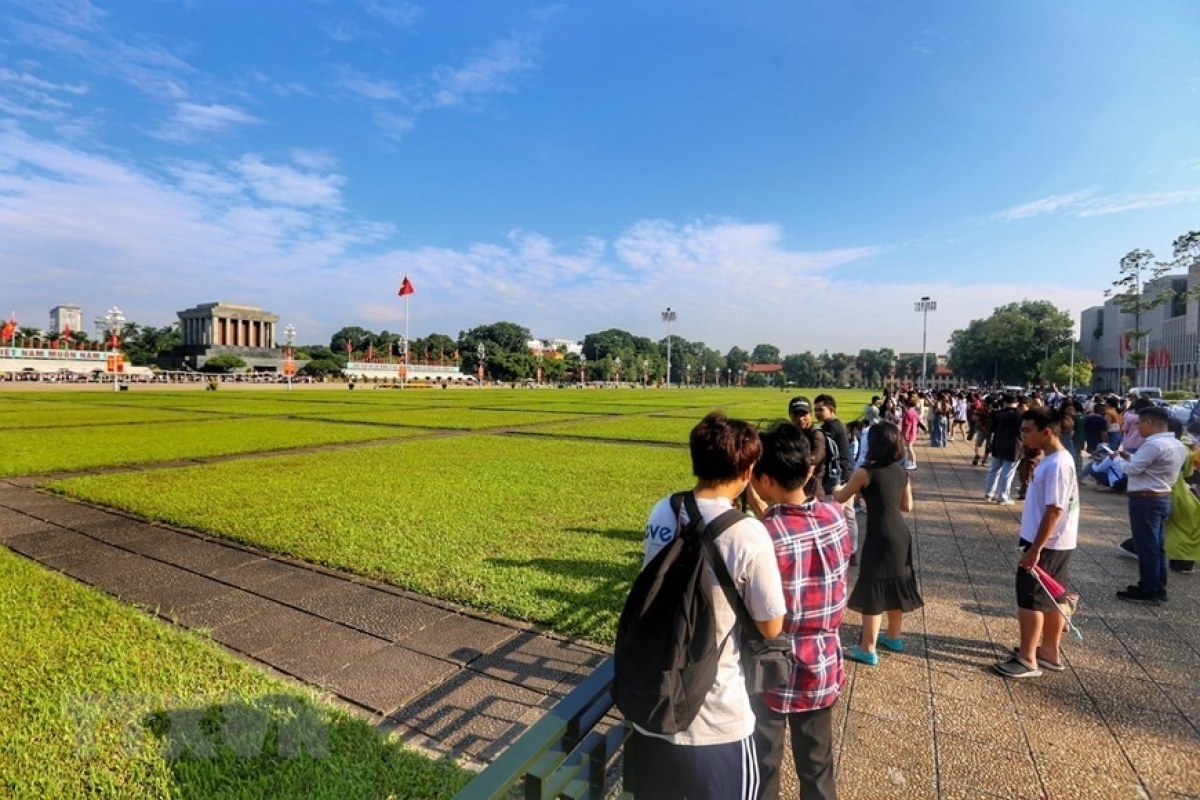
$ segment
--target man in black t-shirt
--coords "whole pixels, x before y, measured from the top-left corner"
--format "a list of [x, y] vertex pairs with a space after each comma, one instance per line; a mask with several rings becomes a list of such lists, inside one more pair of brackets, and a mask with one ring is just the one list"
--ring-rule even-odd
[[989, 437], [991, 457], [984, 488], [984, 500], [1009, 505], [1015, 504], [1010, 496], [1011, 486], [1014, 477], [1019, 456], [1021, 432], [1021, 414], [1018, 408], [1018, 399], [1015, 394], [1007, 393], [1003, 397], [1001, 409], [993, 415]]
[[[835, 398], [828, 394], [820, 394], [813, 400], [813, 412], [825, 436], [835, 444], [837, 451], [837, 463], [831, 470], [829, 447], [827, 451], [825, 461], [818, 470], [818, 476], [822, 481], [826, 498], [832, 498], [833, 492], [848, 481], [853, 470], [849, 437], [845, 424], [837, 416], [837, 406]], [[853, 554], [858, 552], [858, 531], [853, 498], [843, 505]]]

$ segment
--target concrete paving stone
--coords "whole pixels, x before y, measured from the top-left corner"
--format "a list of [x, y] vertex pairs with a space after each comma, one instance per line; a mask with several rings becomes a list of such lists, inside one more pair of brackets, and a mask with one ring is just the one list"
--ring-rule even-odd
[[939, 732], [936, 736], [939, 788], [947, 788], [969, 796], [972, 791], [1019, 800], [1046, 800], [1034, 763], [1027, 752], [980, 745], [978, 741]]
[[466, 665], [518, 635], [521, 630], [461, 614], [451, 614], [442, 617], [423, 629], [399, 641], [404, 647], [438, 658]]
[[153, 534], [156, 529], [150, 525], [133, 521], [123, 517], [109, 514], [107, 518], [77, 527], [78, 531], [90, 537], [115, 546], [131, 549], [130, 545]]
[[1027, 740], [1039, 763], [1058, 762], [1079, 765], [1086, 765], [1088, 769], [1102, 771], [1110, 775], [1132, 777], [1128, 762], [1117, 738], [1102, 720], [1091, 721], [1079, 720], [1069, 714], [1056, 714], [1049, 712], [1037, 717], [1023, 717], [1022, 722]]
[[256, 657], [275, 668], [308, 682], [321, 683], [324, 678], [351, 663], [386, 646], [387, 642], [379, 638], [324, 620], [314, 620], [305, 627], [302, 636], [290, 638], [259, 653]]
[[870, 797], [879, 800], [918, 800], [937, 797], [934, 773], [916, 768], [878, 763], [857, 753], [845, 752], [837, 764], [837, 781], [839, 794], [845, 798]]
[[137, 576], [131, 576], [131, 580], [121, 582], [115, 585], [116, 592], [123, 600], [136, 603], [159, 610], [162, 614], [169, 614], [172, 610], [203, 601], [222, 591], [224, 587], [210, 580], [173, 567], [158, 564], [145, 567], [141, 571], [149, 574], [146, 581], [139, 580]]
[[68, 574], [78, 580], [113, 594], [112, 587], [123, 581], [132, 580], [144, 561], [140, 556], [118, 550], [102, 559], [94, 559], [73, 564]]
[[1195, 725], [1176, 708], [1151, 705], [1138, 706], [1117, 704], [1106, 705], [1097, 700], [1105, 720], [1112, 728], [1118, 737], [1138, 737], [1148, 733], [1162, 735], [1173, 741], [1183, 743], [1198, 736]]
[[867, 757], [876, 762], [930, 774], [936, 771], [932, 743], [932, 732], [928, 714], [903, 720], [885, 718], [861, 711], [855, 704], [852, 695], [850, 708], [842, 738], [841, 745], [847, 751]]
[[9, 538], [5, 544], [11, 549], [28, 557], [37, 560], [53, 555], [83, 548], [91, 544], [91, 540], [75, 532], [56, 527], [49, 530], [27, 533]]
[[912, 724], [917, 721], [928, 720], [932, 717], [933, 706], [929, 693], [916, 690], [898, 690], [894, 685], [869, 679], [860, 675], [853, 685], [848, 699], [850, 707], [856, 712], [866, 713], [889, 721]]
[[173, 555], [181, 551], [203, 545], [202, 541], [196, 537], [170, 530], [147, 525], [143, 535], [132, 540], [127, 546], [132, 550], [146, 556], [171, 563]]
[[903, 654], [892, 654], [881, 651], [878, 667], [870, 667], [859, 664], [854, 664], [860, 673], [869, 671], [870, 677], [893, 687], [895, 691], [906, 691], [929, 692], [929, 676], [925, 661], [910, 658]]
[[0, 508], [0, 544], [5, 543], [9, 540], [20, 536], [41, 534], [57, 529], [54, 524], [8, 509]]
[[466, 670], [461, 670], [449, 679], [401, 708], [392, 716], [438, 741], [450, 749], [474, 757], [487, 750], [496, 742], [511, 743], [529, 727], [518, 722], [530, 708], [538, 706], [546, 694]]
[[399, 641], [410, 635], [418, 634], [429, 625], [451, 614], [447, 609], [406, 598], [372, 587], [342, 581], [317, 594], [298, 598], [293, 605], [330, 620], [336, 621], [391, 641]]
[[470, 663], [470, 670], [516, 684], [544, 694], [562, 690], [559, 686], [576, 673], [593, 671], [607, 656], [566, 641], [550, 639], [531, 632], [522, 632]]
[[237, 621], [214, 627], [210, 634], [211, 638], [233, 649], [254, 657], [271, 647], [304, 636], [307, 628], [315, 619], [309, 614], [272, 602], [268, 609]]
[[168, 616], [177, 624], [185, 627], [197, 629], [212, 629], [223, 625], [227, 625], [267, 611], [278, 606], [274, 602], [234, 588], [222, 587], [197, 602], [174, 608]]
[[58, 570], [74, 577], [78, 573], [86, 571], [94, 566], [103, 564], [108, 559], [124, 552], [105, 543], [85, 538], [78, 548], [45, 556], [39, 559], [40, 563], [50, 568]]
[[455, 665], [394, 645], [386, 645], [361, 657], [325, 677], [322, 681], [323, 687], [354, 703], [375, 713], [386, 716], [439, 682], [444, 680], [459, 670]]
[[1062, 797], [1076, 798], [1080, 800], [1146, 800], [1146, 793], [1127, 762], [1123, 762], [1123, 771], [1118, 774], [1094, 768], [1088, 762], [1069, 758], [1065, 761], [1051, 758], [1039, 759], [1038, 769], [1042, 782], [1046, 789], [1046, 796], [1051, 798]]
[[258, 593], [269, 583], [284, 577], [292, 575], [297, 568], [286, 563], [265, 557], [245, 564], [215, 570], [212, 577], [251, 592]]
[[[976, 740], [981, 745], [1009, 750], [1022, 750], [1028, 747], [1020, 721], [1011, 702], [1007, 700], [1000, 704], [992, 705], [983, 705], [970, 699], [963, 699], [934, 694], [933, 699], [935, 729], [938, 735], [945, 734]], [[996, 681], [1005, 680], [997, 676]]]
[[1007, 685], [992, 672], [981, 667], [970, 669], [962, 669], [956, 665], [933, 662], [930, 672], [932, 696], [941, 696], [949, 699], [970, 700], [985, 706], [996, 707], [1000, 704], [1012, 705]]
[[1200, 797], [1200, 754], [1162, 745], [1130, 740], [1121, 742], [1137, 774], [1150, 787], [1152, 796], [1157, 797], [1166, 792], [1178, 793], [1191, 798]]
[[[257, 554], [217, 542], [180, 534], [173, 534], [173, 538], [164, 537], [163, 542], [165, 546], [161, 547], [155, 556], [167, 562], [200, 574], [210, 576], [219, 571], [249, 564], [261, 558]], [[138, 549], [137, 545], [133, 545], [133, 549]]]
[[[348, 583], [345, 579], [327, 575], [300, 567], [284, 565], [288, 567], [288, 571], [256, 587], [243, 586], [238, 588], [252, 589], [265, 596], [280, 602], [292, 605], [305, 598], [314, 596]], [[256, 565], [248, 565], [247, 570]]]
[[81, 529], [94, 524], [100, 524], [112, 519], [115, 515], [110, 512], [77, 503], [62, 501], [58, 501], [54, 504], [45, 506], [40, 510], [40, 514], [53, 519], [56, 524], [73, 529]]

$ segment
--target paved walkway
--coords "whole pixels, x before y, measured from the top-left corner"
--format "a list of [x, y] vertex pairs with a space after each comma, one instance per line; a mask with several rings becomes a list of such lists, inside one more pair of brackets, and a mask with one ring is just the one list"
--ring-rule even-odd
[[[854, 665], [836, 714], [839, 781], [844, 798], [1200, 798], [1200, 575], [1172, 575], [1170, 603], [1156, 609], [1121, 603], [1113, 592], [1136, 580], [1136, 563], [1120, 555], [1115, 546], [1126, 534], [1123, 497], [1084, 487], [1081, 544], [1072, 565], [1072, 583], [1084, 595], [1079, 620], [1085, 639], [1065, 645], [1066, 672], [1023, 682], [1005, 682], [987, 669], [1017, 642], [1012, 583], [1020, 509], [981, 502], [983, 469], [970, 467], [970, 451], [960, 442], [942, 450], [918, 448], [921, 467], [915, 474], [916, 557], [927, 607], [906, 618], [906, 653], [885, 656], [878, 668]], [[526, 626], [407, 594], [397, 589], [41, 494], [24, 481], [0, 481], [0, 541], [12, 549], [186, 627], [206, 630], [216, 642], [272, 670], [314, 685], [426, 749], [488, 762], [604, 657], [602, 648], [543, 635]], [[856, 616], [851, 613], [842, 640], [857, 641]]]

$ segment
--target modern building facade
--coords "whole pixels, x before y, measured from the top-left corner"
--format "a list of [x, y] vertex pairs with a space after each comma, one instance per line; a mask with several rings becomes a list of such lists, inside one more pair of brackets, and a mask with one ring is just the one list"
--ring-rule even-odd
[[84, 330], [83, 325], [83, 312], [80, 306], [70, 303], [57, 306], [50, 310], [50, 322], [49, 333], [56, 336], [66, 331], [77, 332]]
[[[1200, 260], [1195, 260], [1186, 272], [1166, 275], [1143, 286], [1143, 294], [1148, 300], [1168, 295], [1165, 301], [1143, 313], [1139, 322], [1133, 314], [1122, 313], [1115, 298], [1081, 313], [1080, 351], [1093, 362], [1093, 391], [1122, 391], [1133, 386], [1158, 386], [1165, 390], [1178, 389], [1196, 391], [1200, 386], [1200, 300], [1188, 295], [1200, 291]], [[1144, 354], [1142, 366], [1136, 370], [1130, 356], [1135, 350]], [[1135, 335], [1138, 330], [1145, 332], [1143, 336]]]

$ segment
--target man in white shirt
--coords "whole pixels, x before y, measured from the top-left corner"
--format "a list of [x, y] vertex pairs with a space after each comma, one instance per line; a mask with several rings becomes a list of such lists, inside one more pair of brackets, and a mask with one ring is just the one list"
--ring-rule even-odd
[[1039, 566], [1059, 583], [1066, 584], [1070, 557], [1077, 544], [1079, 505], [1074, 459], [1062, 445], [1053, 424], [1056, 420], [1052, 411], [1044, 407], [1026, 410], [1021, 417], [1021, 436], [1024, 447], [1040, 449], [1044, 456], [1035, 469], [1028, 488], [1022, 516], [1020, 537], [1023, 553], [1016, 572], [1016, 588], [1020, 642], [1012, 657], [994, 664], [994, 670], [1004, 677], [1017, 679], [1039, 677], [1044, 670], [1063, 671], [1060, 643], [1065, 623], [1054, 602], [1032, 573], [1034, 566]]
[[1166, 410], [1150, 405], [1138, 411], [1137, 430], [1144, 439], [1133, 456], [1123, 450], [1119, 454], [1127, 460], [1125, 471], [1128, 481], [1127, 493], [1132, 537], [1139, 564], [1139, 582], [1115, 593], [1120, 600], [1150, 605], [1158, 605], [1167, 600], [1168, 561], [1164, 542], [1166, 522], [1171, 512], [1170, 492], [1188, 455], [1186, 448], [1169, 431], [1169, 419]]
[[[626, 747], [626, 788], [640, 798], [681, 800], [758, 800], [759, 790], [758, 758], [753, 735], [756, 723], [741, 664], [739, 622], [711, 568], [705, 572], [711, 588], [717, 626], [716, 640], [723, 643], [716, 678], [695, 719], [686, 730], [671, 735], [647, 731], [636, 724]], [[726, 512], [745, 489], [763, 448], [755, 427], [713, 411], [692, 430], [689, 441], [698, 509], [707, 524]], [[773, 540], [761, 521], [747, 516], [716, 537], [715, 544], [760, 634], [769, 638], [780, 634], [787, 608]], [[687, 524], [686, 509], [677, 520], [667, 496], [653, 507], [646, 526], [643, 567]]]

